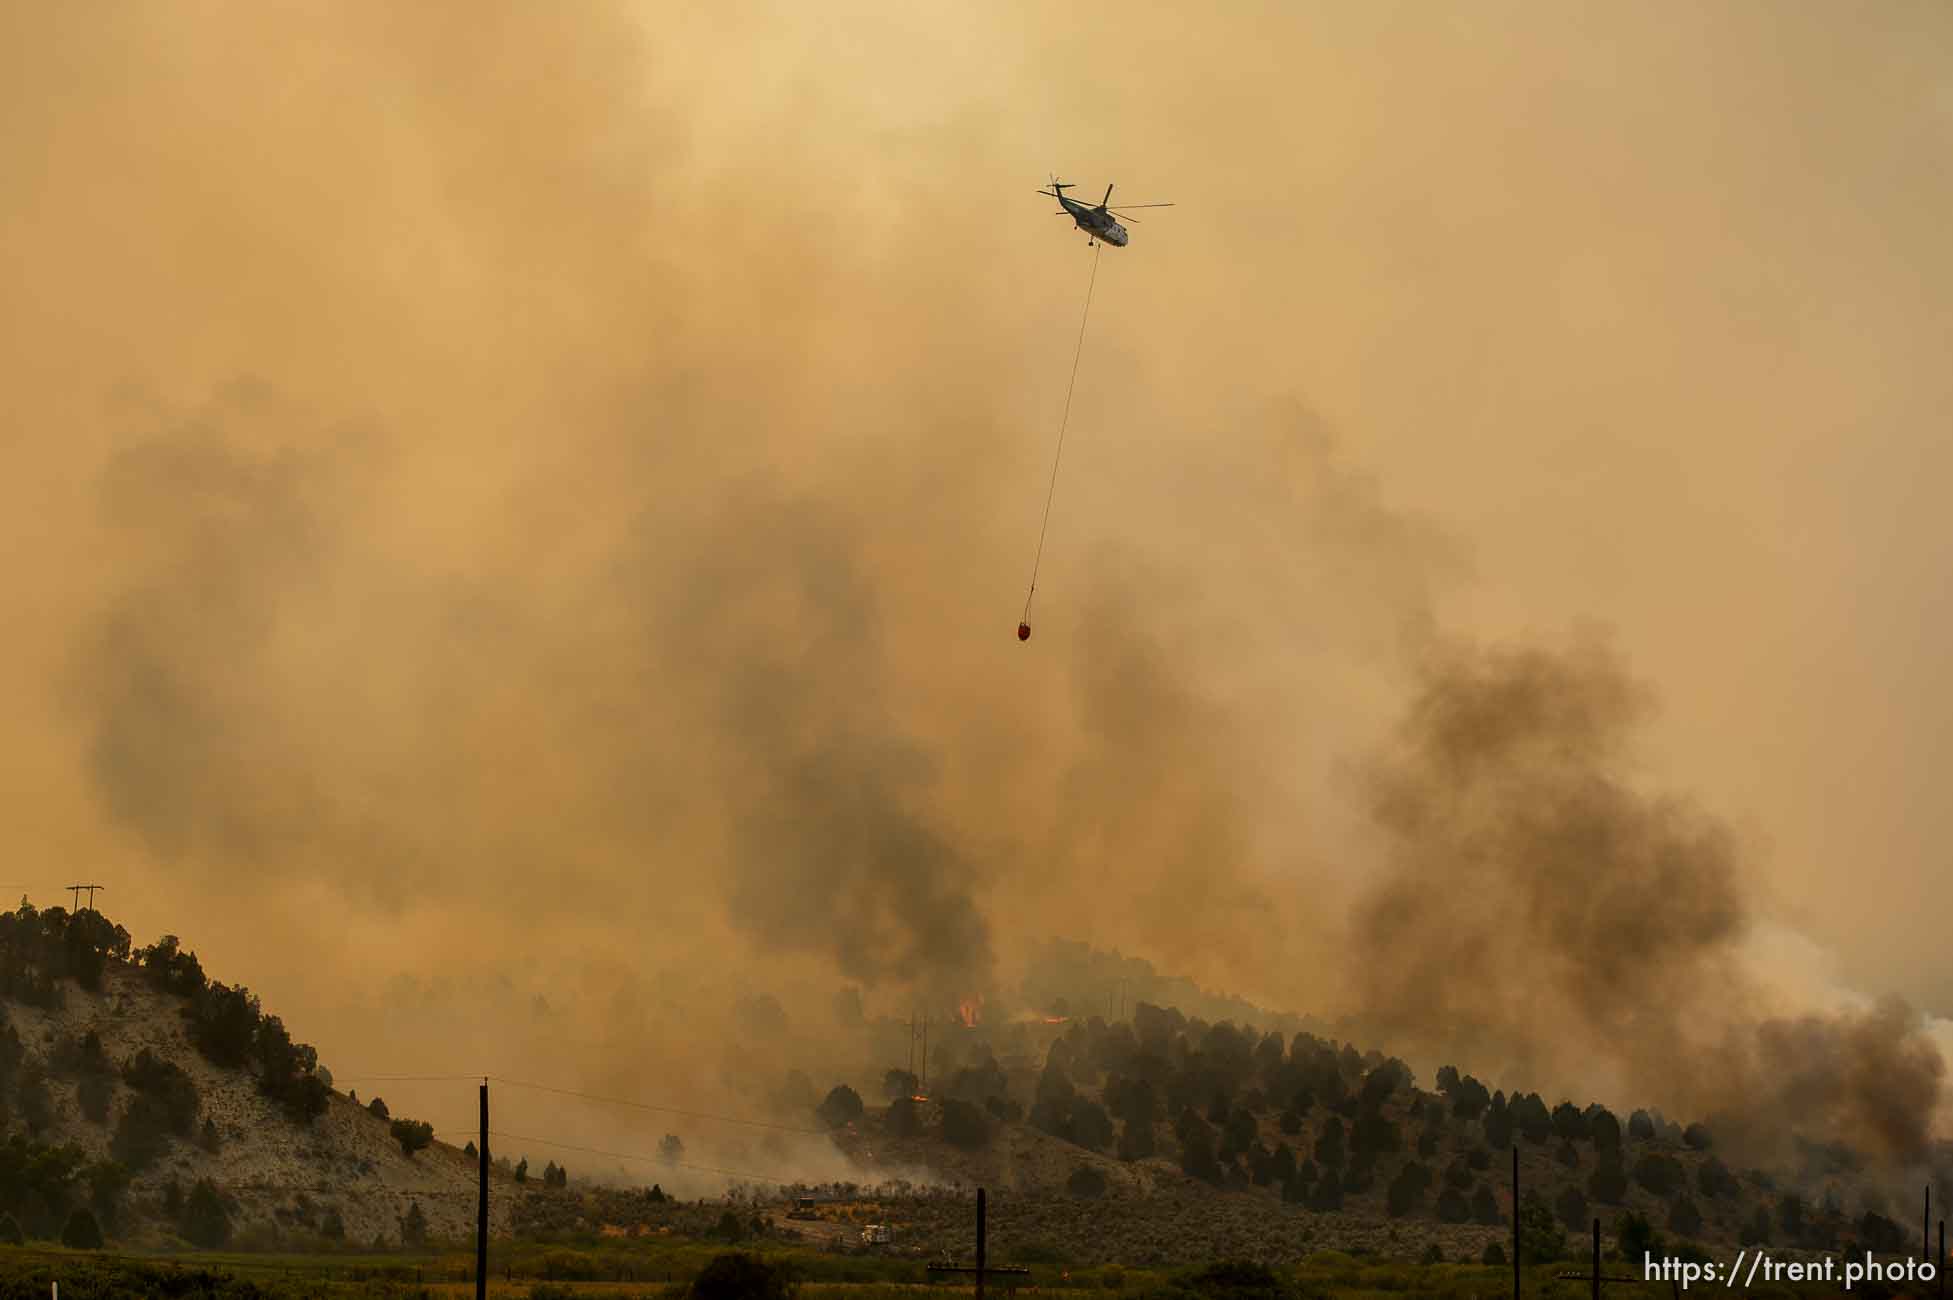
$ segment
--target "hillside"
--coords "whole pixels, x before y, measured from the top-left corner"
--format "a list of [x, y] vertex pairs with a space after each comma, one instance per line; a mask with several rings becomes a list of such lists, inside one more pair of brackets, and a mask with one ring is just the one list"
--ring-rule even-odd
[[[1917, 1247], [1900, 1203], [1889, 1202], [1844, 1152], [1810, 1150], [1805, 1168], [1774, 1174], [1741, 1166], [1699, 1125], [1685, 1129], [1645, 1111], [1618, 1118], [1603, 1110], [1495, 1091], [1447, 1069], [1427, 1090], [1395, 1059], [1302, 1033], [1290, 1039], [1141, 1004], [1132, 1023], [1040, 1023], [1041, 1063], [989, 1055], [977, 1028], [958, 1039], [960, 1061], [922, 1094], [904, 1071], [889, 1071], [878, 1089], [858, 1074], [811, 1110], [861, 1172], [857, 1183], [812, 1189], [748, 1188], [728, 1207], [654, 1202], [632, 1191], [576, 1186], [553, 1198], [525, 1201], [525, 1232], [763, 1236], [831, 1250], [933, 1258], [974, 1249], [970, 1190], [988, 1189], [993, 1258], [1029, 1262], [1176, 1268], [1226, 1255], [1293, 1264], [1326, 1249], [1398, 1259], [1477, 1260], [1511, 1248], [1511, 1151], [1520, 1152], [1524, 1251], [1531, 1262], [1583, 1254], [1591, 1220], [1601, 1218], [1609, 1244], [1727, 1258], [1738, 1248], [1766, 1242], [1781, 1259], [1863, 1249], [1890, 1256]], [[810, 1189], [821, 1202], [816, 1222], [787, 1218], [788, 1197]], [[893, 1243], [871, 1247], [860, 1238], [865, 1224], [890, 1224]], [[1026, 1035], [1013, 1022], [997, 1040], [1021, 1047]]]
[[[822, 1224], [785, 1220], [782, 1187], [748, 1189], [717, 1204], [671, 1202], [637, 1188], [519, 1184], [502, 1168], [492, 1174], [491, 1231], [500, 1234], [761, 1234], [856, 1250], [862, 1222], [897, 1223], [901, 1254], [965, 1252], [973, 1245], [967, 1190], [990, 1189], [999, 1246], [1081, 1262], [1174, 1266], [1229, 1252], [1282, 1262], [1325, 1249], [1470, 1260], [1511, 1240], [1510, 1148], [1520, 1150], [1527, 1254], [1550, 1258], [1601, 1217], [1613, 1238], [1661, 1236], [1682, 1249], [1769, 1243], [1778, 1253], [1906, 1249], [1904, 1219], [1845, 1152], [1817, 1151], [1794, 1173], [1731, 1168], [1707, 1129], [1498, 1091], [1448, 1069], [1426, 1090], [1400, 1061], [1300, 1031], [1289, 1037], [1139, 1002], [1130, 1021], [1049, 1017], [997, 1027], [1010, 1054], [998, 1061], [988, 1031], [969, 1023], [942, 1044], [943, 1070], [929, 1086], [892, 1069], [878, 1088], [835, 1086], [812, 1114], [859, 1171], [859, 1186], [829, 1188]], [[85, 1212], [117, 1245], [318, 1248], [468, 1239], [474, 1233], [477, 1167], [474, 1156], [356, 1103], [247, 991], [212, 980], [173, 937], [141, 950], [99, 913], [23, 908], [0, 916], [0, 1230], [57, 1239]]]
[[[1478, 1258], [1488, 1245], [1511, 1241], [1511, 1150], [1519, 1151], [1528, 1253], [1577, 1248], [1597, 1216], [1614, 1239], [1623, 1232], [1699, 1249], [1769, 1244], [1781, 1255], [1864, 1248], [1894, 1254], [1917, 1242], [1901, 1225], [1906, 1214], [1848, 1152], [1807, 1148], [1804, 1168], [1771, 1172], [1742, 1166], [1701, 1124], [1685, 1128], [1646, 1111], [1618, 1117], [1601, 1108], [1495, 1091], [1453, 1070], [1440, 1071], [1436, 1089], [1419, 1088], [1401, 1061], [1301, 1032], [1289, 1039], [1224, 1022], [1212, 1025], [1142, 1003], [1132, 1022], [1069, 1021], [1046, 1041], [1041, 1068], [1007, 1067], [981, 1054], [920, 1096], [905, 1095], [914, 1080], [892, 1070], [884, 1092], [895, 1099], [853, 1112], [855, 1089], [837, 1089], [823, 1108], [842, 1123], [836, 1141], [868, 1171], [927, 1169], [953, 1186], [985, 1185], [1005, 1204], [1018, 1203], [1046, 1234], [1067, 1238], [1067, 1258], [1139, 1264], [1185, 1262], [1225, 1239], [1270, 1259], [1295, 1259], [1325, 1246], [1415, 1256], [1435, 1245], [1447, 1259]], [[880, 1212], [909, 1219], [930, 1245], [968, 1245], [964, 1213], [924, 1197]]]
[[[472, 1154], [436, 1141], [407, 1156], [388, 1122], [333, 1089], [308, 1048], [289, 1041], [276, 1017], [259, 1016], [247, 993], [204, 980], [193, 955], [176, 952], [175, 940], [132, 954], [127, 935], [95, 913], [23, 910], [0, 916], [0, 989], [6, 996], [0, 1039], [0, 1100], [5, 1102], [11, 1159], [0, 1172], [0, 1213], [11, 1214], [29, 1236], [56, 1237], [75, 1208], [88, 1207], [113, 1242], [162, 1246], [188, 1237], [244, 1245], [401, 1242], [404, 1234], [456, 1239], [472, 1235], [476, 1219], [478, 1166]], [[505, 1231], [511, 1219], [512, 1180], [498, 1172], [490, 1209], [493, 1228]], [[220, 1065], [225, 1031], [241, 1041], [243, 1060]], [[291, 1061], [273, 1096], [268, 1062]], [[426, 1224], [402, 1226], [416, 1208]]]

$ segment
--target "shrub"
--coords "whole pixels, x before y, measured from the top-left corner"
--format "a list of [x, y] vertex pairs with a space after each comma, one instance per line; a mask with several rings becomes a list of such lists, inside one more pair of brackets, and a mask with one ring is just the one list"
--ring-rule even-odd
[[1503, 1149], [1511, 1146], [1515, 1127], [1510, 1109], [1506, 1104], [1502, 1093], [1496, 1093], [1484, 1119], [1484, 1133], [1487, 1144], [1494, 1148]]
[[404, 1117], [393, 1121], [390, 1126], [390, 1134], [400, 1146], [404, 1156], [411, 1158], [415, 1152], [432, 1144], [433, 1130], [430, 1123], [413, 1121]]
[[1136, 1124], [1129, 1122], [1122, 1127], [1117, 1152], [1119, 1160], [1128, 1161], [1148, 1158], [1156, 1154], [1156, 1144], [1151, 1124]]
[[[1074, 1143], [1090, 1150], [1099, 1151], [1112, 1143], [1114, 1134], [1111, 1119], [1098, 1103], [1079, 1098], [1072, 1103], [1068, 1137]], [[1253, 1123], [1251, 1116], [1248, 1124]]]
[[1187, 1289], [1203, 1295], [1233, 1297], [1265, 1297], [1274, 1300], [1286, 1294], [1281, 1281], [1267, 1265], [1247, 1260], [1223, 1260], [1211, 1263], [1199, 1270], [1183, 1276], [1182, 1285]]
[[1698, 1169], [1698, 1187], [1704, 1198], [1713, 1199], [1722, 1196], [1732, 1196], [1739, 1193], [1741, 1185], [1719, 1158], [1712, 1157]]
[[409, 1212], [398, 1222], [402, 1244], [410, 1247], [423, 1245], [427, 1242], [428, 1224], [426, 1217], [416, 1201], [410, 1204]]
[[845, 1085], [836, 1085], [830, 1092], [817, 1109], [815, 1114], [828, 1128], [839, 1129], [859, 1119], [864, 1112], [864, 1105], [859, 1095], [851, 1088]]
[[111, 1139], [110, 1150], [114, 1160], [139, 1173], [154, 1164], [168, 1149], [170, 1128], [169, 1119], [161, 1103], [147, 1093], [130, 1096]]
[[215, 1064], [234, 1067], [242, 1066], [252, 1058], [261, 1018], [259, 1001], [243, 987], [232, 988], [220, 982], [213, 982], [193, 996], [188, 1012], [192, 1040], [201, 1052]]
[[1530, 1263], [1548, 1262], [1562, 1258], [1565, 1254], [1565, 1240], [1564, 1235], [1551, 1210], [1536, 1192], [1527, 1191], [1524, 1196], [1519, 1213], [1519, 1244], [1523, 1259]]
[[1634, 1169], [1634, 1180], [1654, 1195], [1665, 1197], [1682, 1185], [1686, 1176], [1679, 1162], [1672, 1156], [1652, 1152], [1637, 1160]]
[[1218, 1184], [1224, 1172], [1216, 1156], [1212, 1136], [1203, 1128], [1189, 1133], [1182, 1145], [1182, 1171], [1188, 1176], [1213, 1184]]
[[1684, 1197], [1677, 1200], [1671, 1207], [1668, 1224], [1671, 1231], [1682, 1237], [1694, 1237], [1701, 1231], [1703, 1220], [1701, 1213], [1690, 1198]]
[[1108, 1188], [1102, 1172], [1088, 1166], [1081, 1166], [1073, 1172], [1067, 1180], [1066, 1189], [1070, 1195], [1085, 1199], [1096, 1199], [1102, 1197]]
[[184, 1203], [181, 1225], [184, 1237], [200, 1248], [217, 1249], [228, 1243], [231, 1233], [230, 1209], [215, 1184], [208, 1179], [200, 1179]]
[[954, 1146], [967, 1150], [981, 1149], [989, 1144], [991, 1137], [991, 1128], [982, 1111], [967, 1101], [952, 1097], [943, 1104], [942, 1131], [944, 1140]]
[[900, 1095], [890, 1102], [884, 1124], [886, 1132], [894, 1137], [905, 1138], [917, 1136], [921, 1132], [922, 1124], [917, 1105], [910, 1096]]
[[1628, 1184], [1626, 1174], [1617, 1158], [1603, 1157], [1589, 1181], [1588, 1190], [1595, 1200], [1608, 1205], [1621, 1205], [1626, 1195]]
[[103, 1235], [97, 1217], [88, 1208], [78, 1208], [70, 1214], [62, 1231], [60, 1240], [64, 1246], [79, 1250], [98, 1250], [104, 1245]]
[[90, 1205], [101, 1224], [113, 1227], [119, 1218], [123, 1196], [132, 1179], [131, 1172], [118, 1162], [111, 1160], [96, 1163], [88, 1169], [86, 1176], [90, 1192]]
[[1400, 1217], [1410, 1212], [1420, 1204], [1430, 1184], [1431, 1176], [1427, 1168], [1418, 1162], [1411, 1162], [1403, 1167], [1390, 1184], [1387, 1191], [1387, 1210], [1394, 1217]]
[[798, 1286], [786, 1269], [752, 1253], [741, 1252], [717, 1255], [694, 1279], [690, 1291], [695, 1300], [787, 1300], [797, 1294]]
[[113, 1095], [113, 1080], [101, 1074], [90, 1073], [82, 1076], [78, 1085], [78, 1105], [84, 1117], [94, 1123], [105, 1124], [109, 1117]]
[[25, 1241], [25, 1236], [18, 1221], [10, 1212], [0, 1216], [0, 1242], [12, 1245], [23, 1245]]
[[1619, 1218], [1616, 1227], [1616, 1237], [1619, 1248], [1625, 1259], [1639, 1261], [1649, 1254], [1660, 1255], [1664, 1253], [1661, 1240], [1647, 1219], [1631, 1211]]
[[163, 1109], [168, 1129], [175, 1136], [188, 1138], [192, 1133], [200, 1105], [200, 1098], [194, 1082], [184, 1070], [173, 1062], [161, 1059], [144, 1049], [124, 1067], [124, 1078], [131, 1088], [159, 1103]]

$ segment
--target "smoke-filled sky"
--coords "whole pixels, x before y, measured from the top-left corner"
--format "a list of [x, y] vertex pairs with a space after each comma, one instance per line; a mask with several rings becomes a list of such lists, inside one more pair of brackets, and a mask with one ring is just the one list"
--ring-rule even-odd
[[[1953, 309], [1953, 19], [1943, 5], [1320, 4], [1177, 6], [590, 3], [9, 6], [0, 11], [0, 530], [13, 612], [0, 656], [0, 791], [13, 885], [46, 905], [78, 877], [141, 939], [181, 932], [216, 976], [250, 984], [338, 1069], [496, 1068], [554, 1053], [555, 1077], [622, 1087], [724, 1047], [699, 1001], [770, 991], [804, 1022], [844, 983], [887, 1011], [1004, 982], [1023, 939], [1067, 933], [1274, 1006], [1415, 1020], [1374, 967], [1439, 848], [1393, 799], [1454, 769], [1429, 703], [1523, 679], [1590, 696], [1519, 725], [1595, 764], [1613, 827], [1649, 828], [1677, 798], [1714, 877], [1619, 890], [1673, 908], [1681, 939], [1583, 989], [1702, 977], [1776, 934], [1758, 996], [1773, 1004], [1837, 986], [1953, 1015], [1934, 889], [1947, 867], [1948, 601]], [[1029, 644], [1015, 638], [1092, 253], [1034, 192], [1054, 170], [1086, 196], [1165, 203], [1101, 260]], [[1571, 844], [1545, 854], [1556, 881], [1646, 858]], [[1484, 1030], [1514, 1061], [1517, 1012]]]

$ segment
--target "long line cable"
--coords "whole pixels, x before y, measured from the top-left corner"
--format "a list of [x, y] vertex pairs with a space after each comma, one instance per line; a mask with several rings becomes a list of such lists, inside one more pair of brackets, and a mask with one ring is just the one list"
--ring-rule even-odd
[[1054, 458], [1035, 558], [1023, 614], [1023, 623], [1028, 625], [1030, 611], [1045, 542], [1069, 415], [1082, 349], [1082, 344], [1088, 319], [1101, 248], [1095, 243], [1092, 268], [1075, 349], [1074, 362], [1071, 372]]

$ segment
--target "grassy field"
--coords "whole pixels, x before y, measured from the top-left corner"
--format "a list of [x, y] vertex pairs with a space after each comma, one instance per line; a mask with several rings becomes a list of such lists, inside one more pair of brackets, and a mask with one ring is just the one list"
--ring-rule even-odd
[[[280, 1255], [208, 1254], [187, 1258], [80, 1252], [38, 1247], [0, 1248], [0, 1300], [47, 1296], [58, 1281], [63, 1300], [132, 1300], [137, 1297], [220, 1297], [230, 1300], [337, 1300], [342, 1297], [472, 1297], [472, 1255], [455, 1250], [409, 1255]], [[1262, 1297], [1274, 1299], [1433, 1297], [1437, 1300], [1487, 1300], [1512, 1294], [1510, 1268], [1368, 1260], [1326, 1251], [1257, 1278], [1209, 1266], [1170, 1272], [1105, 1266], [1073, 1270], [1058, 1264], [1035, 1267], [1029, 1290], [1087, 1297]], [[566, 1300], [585, 1296], [674, 1298], [688, 1293], [692, 1277], [725, 1248], [710, 1243], [666, 1242], [621, 1244], [594, 1243], [586, 1248], [515, 1244], [494, 1255], [489, 1294], [504, 1300]], [[800, 1278], [802, 1297], [866, 1300], [971, 1291], [969, 1285], [931, 1284], [920, 1261], [837, 1257], [794, 1249], [764, 1249], [758, 1252]], [[1527, 1269], [1523, 1294], [1543, 1300], [1572, 1300], [1590, 1294], [1587, 1283], [1555, 1279], [1566, 1263]], [[1824, 1286], [1741, 1288], [1747, 1298], [1844, 1295], [1836, 1283]], [[1849, 1294], [1868, 1297], [1930, 1296], [1936, 1289], [1859, 1285]], [[1634, 1271], [1624, 1262], [1611, 1262], [1604, 1270], [1619, 1276]], [[1642, 1295], [1670, 1294], [1668, 1285], [1632, 1289]]]

